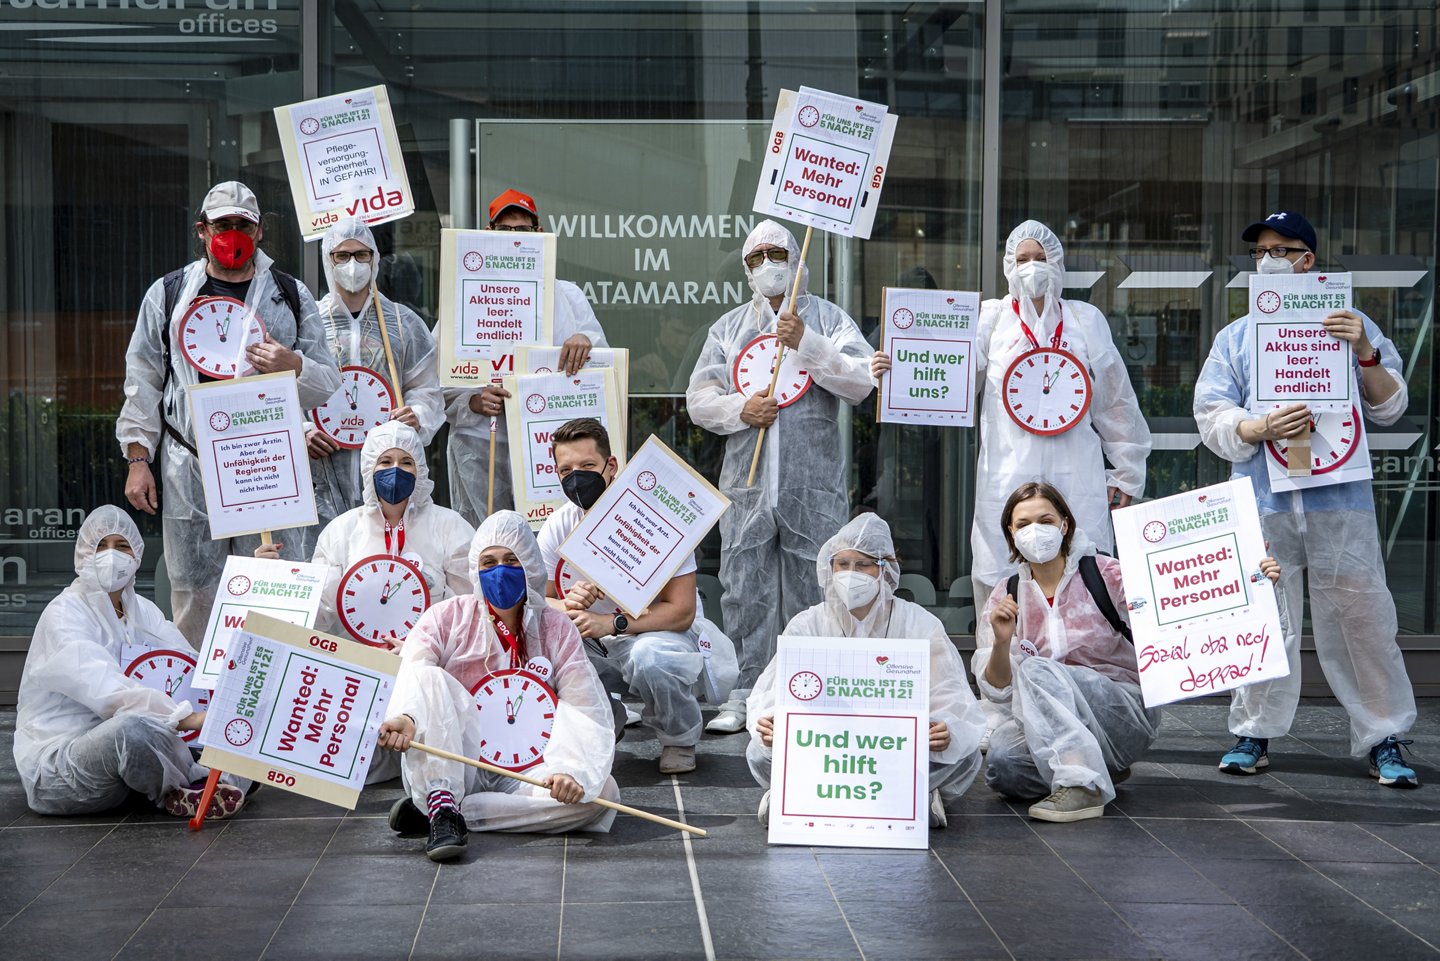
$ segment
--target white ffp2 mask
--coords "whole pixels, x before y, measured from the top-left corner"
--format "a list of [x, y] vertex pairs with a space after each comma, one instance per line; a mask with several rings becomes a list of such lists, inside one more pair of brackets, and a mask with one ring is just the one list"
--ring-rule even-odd
[[93, 560], [93, 567], [99, 586], [108, 593], [121, 590], [131, 582], [140, 563], [131, 555], [118, 550], [108, 549], [95, 553]]
[[832, 575], [836, 593], [838, 597], [848, 610], [858, 609], [873, 601], [879, 593], [880, 584], [879, 579], [856, 571], [839, 571]]
[[333, 271], [337, 283], [345, 290], [351, 293], [358, 293], [365, 289], [370, 283], [373, 268], [367, 263], [360, 263], [352, 259], [347, 263], [335, 265]]
[[1294, 272], [1296, 264], [1287, 257], [1274, 257], [1267, 254], [1258, 262], [1257, 273], [1270, 275], [1275, 274], [1286, 274]]
[[1014, 532], [1013, 537], [1016, 548], [1023, 557], [1032, 564], [1042, 564], [1053, 560], [1059, 553], [1063, 540], [1063, 533], [1058, 526], [1047, 524], [1031, 524]]
[[754, 282], [756, 290], [763, 296], [770, 297], [783, 295], [787, 293], [791, 277], [790, 269], [788, 263], [776, 263], [768, 260], [759, 267], [751, 270], [751, 277]]
[[1016, 296], [1031, 298], [1041, 298], [1052, 292], [1052, 282], [1055, 275], [1054, 268], [1046, 261], [1030, 261], [1019, 265], [1012, 271], [1009, 281], [1011, 293]]

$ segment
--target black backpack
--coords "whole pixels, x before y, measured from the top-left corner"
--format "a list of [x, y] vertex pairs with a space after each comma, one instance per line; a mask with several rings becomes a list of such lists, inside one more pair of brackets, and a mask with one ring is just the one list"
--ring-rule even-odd
[[[1133, 636], [1130, 628], [1121, 618], [1109, 594], [1108, 589], [1099, 570], [1095, 556], [1086, 554], [1079, 559], [1079, 572], [1086, 587], [1097, 607], [1115, 631], [1133, 645]], [[1007, 583], [1007, 593], [1018, 600], [1018, 588], [1020, 577], [1018, 573], [1011, 576]]]

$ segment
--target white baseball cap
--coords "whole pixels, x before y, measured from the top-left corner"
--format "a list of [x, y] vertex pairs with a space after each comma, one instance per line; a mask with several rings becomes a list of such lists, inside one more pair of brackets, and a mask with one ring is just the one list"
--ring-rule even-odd
[[254, 193], [245, 185], [237, 181], [226, 181], [213, 186], [207, 194], [202, 205], [202, 212], [207, 220], [211, 221], [230, 216], [238, 216], [257, 224], [260, 222], [260, 209]]

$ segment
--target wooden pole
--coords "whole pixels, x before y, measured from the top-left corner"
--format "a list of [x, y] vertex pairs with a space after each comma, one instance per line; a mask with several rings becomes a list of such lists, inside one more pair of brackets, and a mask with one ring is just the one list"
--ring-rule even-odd
[[493, 501], [495, 485], [495, 466], [497, 447], [498, 417], [492, 416], [490, 422], [490, 430], [488, 472], [487, 517], [494, 512]]
[[1298, 435], [1290, 439], [1287, 450], [1286, 458], [1287, 462], [1287, 475], [1293, 477], [1307, 477], [1312, 476], [1313, 468], [1311, 428], [1307, 422]]
[[[813, 233], [813, 227], [807, 226], [801, 251], [800, 259], [796, 266], [795, 276], [789, 298], [789, 306], [792, 313], [799, 313], [796, 304], [803, 275], [803, 271]], [[753, 486], [754, 479], [765, 435], [767, 429], [762, 427], [758, 434], [747, 479], [746, 486]], [[773, 396], [778, 380], [780, 370], [785, 353], [785, 345], [781, 342], [777, 352], [768, 392], [768, 396]]]
[[[438, 757], [468, 765], [487, 772], [508, 777], [542, 788], [546, 787], [543, 781], [440, 749], [412, 741], [410, 747]], [[707, 836], [707, 832], [702, 829], [669, 819], [635, 808], [602, 798], [596, 798], [593, 803], [623, 813], [635, 816], [655, 823], [702, 837]]]
[[271, 531], [265, 530], [260, 533], [261, 543], [265, 546], [269, 546], [274, 543]]
[[[380, 296], [377, 288], [372, 281], [372, 300], [382, 336], [382, 342], [391, 381], [391, 385], [396, 398], [397, 407], [404, 407], [405, 403], [400, 380], [398, 375], [387, 327], [380, 306]], [[402, 330], [398, 306], [395, 302], [393, 314], [398, 330]]]

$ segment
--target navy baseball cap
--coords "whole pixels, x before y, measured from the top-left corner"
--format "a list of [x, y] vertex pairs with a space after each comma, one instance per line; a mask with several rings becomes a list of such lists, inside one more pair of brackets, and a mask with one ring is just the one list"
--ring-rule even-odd
[[1242, 232], [1241, 239], [1247, 242], [1255, 242], [1262, 230], [1270, 229], [1285, 237], [1301, 241], [1313, 253], [1317, 248], [1316, 233], [1308, 220], [1302, 215], [1293, 211], [1280, 211], [1270, 215], [1263, 220], [1252, 223]]

